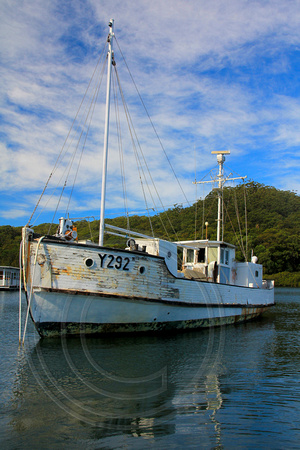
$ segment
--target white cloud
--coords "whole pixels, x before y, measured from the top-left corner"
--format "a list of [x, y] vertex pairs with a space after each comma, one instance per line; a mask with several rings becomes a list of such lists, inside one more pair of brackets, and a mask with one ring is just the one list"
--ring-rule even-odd
[[[113, 0], [109, 2], [91, 0], [66, 2], [41, 0], [22, 3], [16, 0], [2, 0], [1, 5], [0, 62], [1, 178], [2, 202], [11, 190], [24, 198], [27, 207], [22, 208], [10, 198], [11, 205], [2, 214], [3, 220], [16, 223], [15, 218], [34, 207], [33, 203], [48, 177], [79, 105], [95, 63], [102, 50], [108, 30], [108, 19], [114, 16], [116, 35], [166, 151], [190, 199], [194, 199], [195, 153], [197, 174], [201, 177], [215, 162], [209, 152], [216, 149], [232, 149], [229, 165], [243, 176], [246, 163], [249, 177], [277, 187], [291, 189], [291, 182], [297, 184], [296, 162], [300, 136], [300, 112], [297, 50], [300, 42], [300, 1], [282, 0], [248, 2], [239, 0], [226, 1], [216, 0], [129, 1]], [[137, 127], [142, 131], [140, 138], [145, 154], [153, 158], [149, 165], [167, 204], [176, 203], [176, 196], [184, 200], [163, 157], [159, 143], [151, 140], [152, 130], [147, 129], [140, 109], [134, 113], [132, 96], [135, 90], [130, 84], [120, 56], [117, 60], [117, 69], [124, 80], [123, 88]], [[73, 208], [98, 211], [103, 134], [93, 126], [91, 142], [81, 164], [82, 170], [78, 175], [80, 195], [74, 199]], [[130, 138], [124, 135], [124, 148], [130, 194], [138, 193], [137, 177], [132, 181], [134, 157], [128, 154]], [[121, 192], [121, 179], [117, 182], [108, 180], [113, 193], [108, 199], [109, 207], [117, 208]], [[112, 144], [108, 170], [116, 177], [119, 169], [117, 144]], [[103, 126], [103, 104], [95, 113], [96, 125]], [[293, 155], [293, 165], [281, 163], [288, 160], [288, 155]], [[141, 204], [130, 198], [131, 205], [137, 209]], [[82, 195], [89, 192], [90, 200], [83, 200]], [[115, 43], [116, 55], [119, 46]]]

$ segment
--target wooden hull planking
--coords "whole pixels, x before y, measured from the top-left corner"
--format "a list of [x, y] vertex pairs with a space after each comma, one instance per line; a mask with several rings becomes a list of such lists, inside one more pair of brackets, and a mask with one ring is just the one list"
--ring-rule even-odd
[[178, 278], [170, 273], [163, 258], [138, 252], [47, 240], [46, 239], [39, 244], [34, 240], [28, 243], [26, 279], [27, 295], [30, 299], [30, 312], [40, 336], [72, 335], [98, 333], [164, 331], [216, 326], [249, 320], [258, 316], [274, 303], [272, 289], [259, 289]]

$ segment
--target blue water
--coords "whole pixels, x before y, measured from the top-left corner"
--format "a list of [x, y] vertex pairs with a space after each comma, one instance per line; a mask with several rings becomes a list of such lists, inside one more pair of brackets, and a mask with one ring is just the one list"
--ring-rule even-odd
[[80, 449], [206, 448], [211, 449], [289, 449], [300, 448], [300, 289], [275, 289], [277, 305], [260, 319], [249, 323], [206, 330], [186, 332], [180, 334], [91, 338], [55, 339], [40, 340], [30, 321], [23, 349], [18, 346], [18, 293], [0, 293], [0, 316], [1, 320], [0, 339], [1, 358], [0, 389], [0, 446], [5, 449], [59, 448]]

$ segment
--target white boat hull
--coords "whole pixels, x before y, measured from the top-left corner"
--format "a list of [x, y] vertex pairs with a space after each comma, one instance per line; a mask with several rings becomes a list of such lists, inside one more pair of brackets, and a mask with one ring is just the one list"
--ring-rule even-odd
[[178, 278], [170, 273], [163, 258], [142, 253], [53, 240], [45, 238], [39, 244], [37, 240], [28, 241], [25, 253], [25, 287], [31, 315], [40, 336], [70, 335], [84, 333], [140, 332], [207, 327], [234, 323], [251, 319], [258, 316], [274, 303], [274, 289], [259, 289]]
[[266, 310], [268, 306], [223, 306], [222, 304], [213, 306], [207, 305], [192, 305], [186, 306], [170, 302], [146, 301], [142, 299], [108, 298], [93, 296], [47, 292], [43, 290], [35, 293], [32, 308], [32, 316], [40, 336], [47, 336], [101, 333], [167, 331], [189, 329], [222, 325], [235, 323], [252, 319], [256, 317]]

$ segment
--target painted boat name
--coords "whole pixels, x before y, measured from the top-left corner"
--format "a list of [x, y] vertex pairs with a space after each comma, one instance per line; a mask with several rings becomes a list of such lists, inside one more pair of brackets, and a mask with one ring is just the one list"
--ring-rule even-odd
[[104, 268], [104, 267], [104, 263], [106, 259], [106, 266], [105, 268], [115, 269], [120, 269], [125, 271], [129, 271], [128, 265], [130, 261], [129, 257], [122, 258], [122, 256], [119, 256], [115, 257], [114, 255], [108, 254], [103, 254], [99, 253], [100, 263], [101, 268]]

